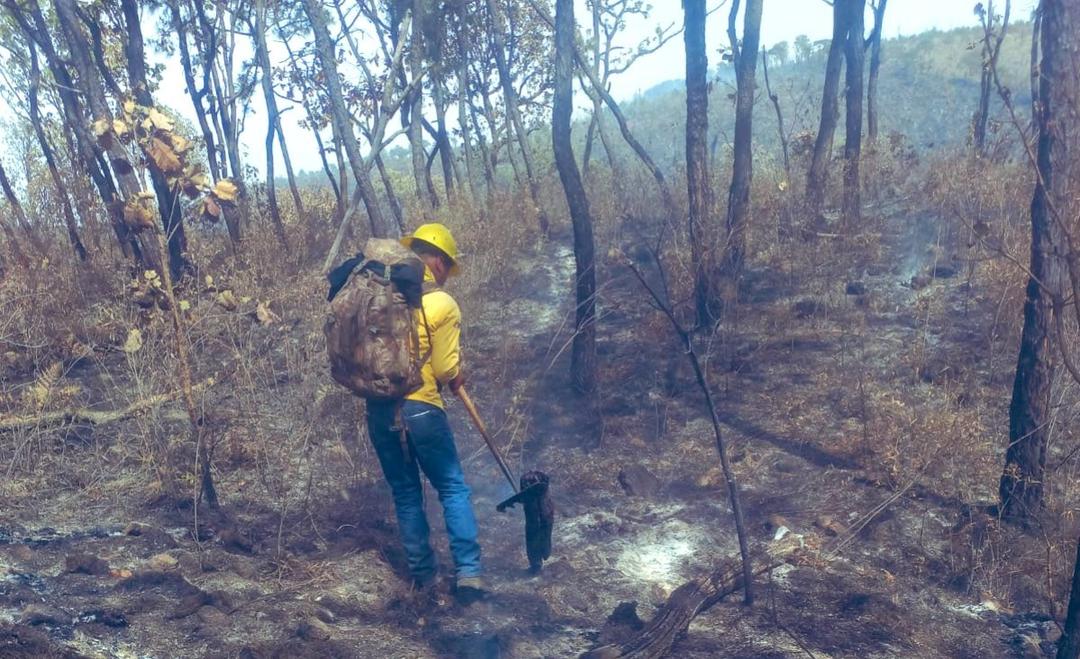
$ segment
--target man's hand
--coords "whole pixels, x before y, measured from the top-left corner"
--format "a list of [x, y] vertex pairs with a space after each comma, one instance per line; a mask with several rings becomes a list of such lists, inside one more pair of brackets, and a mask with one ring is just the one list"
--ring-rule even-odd
[[465, 384], [466, 380], [465, 374], [463, 369], [459, 367], [457, 375], [448, 382], [449, 386], [452, 392], [456, 395], [460, 389]]

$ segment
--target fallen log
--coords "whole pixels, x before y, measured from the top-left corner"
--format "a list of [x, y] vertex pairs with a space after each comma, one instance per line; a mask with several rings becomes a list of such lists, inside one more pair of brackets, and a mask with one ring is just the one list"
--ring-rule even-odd
[[[128, 419], [153, 408], [174, 400], [182, 395], [181, 389], [143, 398], [117, 410], [99, 410], [88, 408], [72, 408], [25, 416], [12, 416], [0, 417], [0, 432], [10, 432], [25, 429], [44, 428], [56, 426], [79, 425], [101, 425]], [[209, 378], [191, 388], [194, 393], [204, 390], [214, 384], [214, 378]]]
[[[728, 596], [743, 588], [743, 572], [740, 560], [729, 559], [706, 577], [689, 581], [674, 591], [645, 627], [632, 638], [622, 643], [605, 645], [582, 654], [580, 659], [614, 659], [618, 658], [657, 659], [667, 656], [674, 644], [687, 630], [692, 619]], [[770, 556], [766, 564], [761, 564], [753, 572], [754, 576], [762, 575], [781, 565], [784, 561]]]

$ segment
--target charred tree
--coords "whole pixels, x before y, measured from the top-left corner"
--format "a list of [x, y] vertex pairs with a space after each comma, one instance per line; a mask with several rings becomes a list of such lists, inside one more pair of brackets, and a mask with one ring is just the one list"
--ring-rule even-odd
[[411, 41], [409, 48], [409, 67], [413, 83], [409, 99], [403, 107], [408, 110], [403, 115], [403, 120], [407, 118], [407, 134], [410, 146], [411, 160], [417, 198], [428, 209], [438, 208], [440, 203], [432, 182], [427, 172], [423, 133], [423, 86], [420, 82], [424, 75], [423, 38], [421, 26], [423, 7], [423, 0], [412, 0], [413, 15]]
[[1006, 35], [1010, 16], [1011, 0], [1005, 0], [1005, 8], [1000, 27], [995, 30], [994, 0], [988, 0], [985, 7], [980, 3], [976, 5], [976, 11], [983, 29], [982, 50], [982, 66], [979, 103], [972, 122], [972, 140], [977, 156], [985, 155], [986, 132], [989, 112], [990, 99], [994, 85], [993, 78], [999, 57], [1003, 41]]
[[552, 134], [554, 157], [570, 212], [573, 228], [576, 268], [575, 289], [576, 305], [575, 332], [572, 348], [572, 377], [576, 388], [583, 393], [593, 393], [596, 384], [595, 309], [595, 267], [593, 233], [588, 201], [573, 151], [571, 135], [571, 118], [573, 107], [573, 81], [574, 65], [572, 51], [576, 31], [573, 0], [557, 0], [555, 19], [555, 84], [553, 104]]
[[[249, 223], [251, 217], [249, 196], [244, 179], [243, 165], [240, 155], [241, 118], [238, 112], [240, 94], [235, 87], [233, 66], [237, 28], [235, 15], [226, 11], [213, 22], [206, 13], [205, 0], [192, 0], [199, 29], [193, 36], [199, 49], [203, 73], [202, 88], [208, 91], [208, 116], [219, 146], [220, 176], [230, 175], [238, 190], [237, 198], [239, 213], [224, 207], [222, 213], [234, 251], [240, 247], [243, 233], [242, 223]], [[230, 24], [225, 24], [225, 18], [229, 18]]]
[[1040, 51], [1039, 47], [1041, 30], [1041, 11], [1037, 7], [1033, 15], [1032, 28], [1032, 35], [1030, 53], [1030, 91], [1032, 103], [1032, 119], [1031, 119], [1033, 130], [1037, 120], [1037, 111], [1036, 102], [1038, 97], [1039, 59]]
[[123, 221], [121, 198], [100, 146], [90, 133], [85, 113], [73, 79], [66, 62], [61, 59], [56, 50], [41, 8], [37, 3], [29, 3], [24, 9], [13, 2], [5, 0], [4, 4], [21, 29], [40, 49], [55, 82], [60, 104], [76, 158], [91, 179], [109, 213], [110, 221], [123, 254], [143, 267], [147, 265], [142, 256], [142, 248]]
[[529, 191], [537, 213], [538, 224], [542, 233], [547, 234], [549, 230], [549, 221], [544, 206], [531, 147], [529, 143], [519, 108], [518, 96], [506, 56], [507, 40], [503, 14], [498, 4], [499, 0], [485, 0], [491, 24], [496, 66], [506, 108], [506, 112], [521, 152], [524, 163]]
[[403, 233], [406, 231], [404, 221], [404, 214], [399, 200], [392, 183], [391, 178], [380, 155], [376, 154], [374, 158], [374, 162], [379, 172], [386, 196], [396, 223], [399, 229]]
[[728, 276], [737, 281], [744, 267], [745, 251], [745, 233], [750, 215], [750, 195], [753, 171], [752, 148], [752, 122], [754, 99], [756, 88], [756, 68], [762, 11], [762, 0], [748, 0], [745, 8], [742, 41], [740, 45], [735, 33], [735, 18], [740, 0], [734, 0], [729, 18], [729, 35], [734, 56], [737, 84], [736, 111], [734, 141], [733, 174], [729, 193], [726, 223], [727, 239], [726, 261], [723, 267]]
[[39, 92], [41, 84], [41, 75], [36, 46], [30, 43], [30, 73], [29, 100], [30, 120], [50, 174], [62, 212], [69, 240], [74, 251], [81, 261], [87, 261], [89, 257], [88, 253], [80, 238], [66, 183], [60, 172], [52, 147], [45, 133], [39, 106]]
[[[186, 234], [181, 212], [180, 187], [169, 184], [166, 173], [155, 165], [148, 167], [167, 242], [170, 273], [173, 280], [178, 280], [192, 268], [186, 254], [187, 247]], [[147, 107], [154, 107], [154, 101], [149, 89], [146, 71], [146, 61], [137, 0], [122, 0], [121, 5], [125, 20], [126, 34], [125, 52], [131, 91], [137, 103]]]
[[[323, 8], [319, 0], [305, 0], [304, 9], [312, 26], [315, 38], [316, 52], [324, 74], [331, 107], [331, 115], [338, 132], [357, 186], [357, 192], [366, 209], [370, 221], [372, 236], [379, 237], [386, 237], [396, 233], [385, 220], [360, 153], [359, 146], [352, 125], [352, 119], [346, 107], [335, 55], [334, 43], [330, 36]], [[347, 216], [342, 224], [349, 221]]]
[[[441, 64], [433, 70], [432, 81], [432, 97], [436, 115], [436, 139], [442, 172], [446, 197], [448, 202], [453, 199], [455, 192], [454, 182], [455, 178], [460, 182], [460, 176], [449, 137], [449, 131], [447, 125], [447, 94]], [[441, 59], [444, 55], [440, 51], [437, 56]]]
[[849, 227], [858, 223], [861, 217], [861, 183], [860, 170], [863, 108], [864, 38], [864, 22], [865, 0], [847, 0], [847, 34], [845, 47], [846, 107], [846, 132], [845, 137], [842, 212], [843, 220]]
[[[74, 0], [54, 0], [58, 21], [68, 46], [68, 56], [78, 74], [78, 80], [73, 82], [74, 88], [86, 101], [93, 121], [111, 127], [113, 118], [109, 109], [102, 80], [91, 56], [89, 44], [80, 27], [80, 21]], [[113, 195], [104, 199], [107, 205], [114, 204], [113, 208], [119, 209], [121, 203], [137, 195], [141, 190], [141, 185], [124, 149], [112, 139], [104, 143], [104, 154], [108, 159], [108, 165], [95, 153], [98, 165], [103, 171], [109, 166], [115, 174], [118, 186], [110, 191]], [[132, 253], [140, 260], [143, 267], [160, 271], [156, 247], [136, 234], [131, 239], [139, 248]], [[167, 231], [174, 225], [168, 202], [169, 192], [167, 182], [160, 194], [155, 190], [162, 222]], [[179, 272], [186, 266], [182, 256], [183, 238], [182, 234], [170, 240], [170, 253], [173, 248], [178, 248], [179, 257], [175, 264], [169, 264]], [[139, 71], [132, 71], [132, 80], [136, 80]], [[125, 49], [131, 48], [130, 35]], [[123, 225], [122, 212], [118, 221]], [[34, 20], [41, 18], [39, 10]], [[50, 56], [49, 51], [45, 51], [46, 57]]]
[[187, 24], [182, 15], [178, 0], [168, 0], [167, 4], [170, 10], [172, 26], [176, 33], [181, 65], [184, 75], [187, 94], [191, 100], [206, 148], [208, 166], [213, 180], [217, 181], [221, 176], [218, 160], [217, 148], [208, 118], [207, 110], [203, 102], [207, 95], [209, 85], [208, 76], [204, 78], [203, 85], [201, 89], [197, 84], [188, 39]]
[[[345, 196], [337, 177], [334, 173], [327, 156], [327, 148], [320, 129], [323, 125], [313, 109], [312, 104], [306, 89], [302, 89], [299, 104], [304, 108], [306, 120], [318, 147], [319, 155], [322, 166], [335, 196], [336, 206], [336, 214], [339, 218], [344, 209]], [[281, 42], [285, 47], [294, 75], [298, 77], [302, 75], [299, 68], [296, 55], [290, 46], [288, 38], [283, 34], [279, 26], [279, 37]], [[340, 157], [340, 151], [335, 148], [336, 155]]]
[[[265, 137], [267, 198], [275, 235], [284, 251], [288, 253], [289, 247], [277, 200], [274, 167], [274, 144], [280, 130], [279, 112], [274, 91], [270, 58], [266, 40], [266, 32], [268, 28], [266, 17], [267, 9], [265, 0], [256, 0], [254, 7], [254, 20], [252, 32], [256, 59], [261, 70], [261, 81], [267, 117], [267, 132]], [[287, 166], [287, 173], [298, 219], [302, 218], [303, 209], [291, 167]], [[281, 139], [283, 155], [288, 163], [283, 139]]]
[[[587, 77], [594, 93], [600, 96], [616, 121], [623, 138], [656, 181], [665, 209], [671, 219], [678, 217], [680, 213], [676, 205], [668, 182], [662, 170], [657, 165], [643, 145], [638, 141], [630, 130], [629, 123], [618, 104], [608, 91], [606, 85], [596, 76], [575, 43], [573, 50], [573, 56], [579, 71]], [[545, 23], [554, 28], [554, 21], [549, 12], [535, 0], [529, 0], [529, 4]]]
[[783, 115], [777, 94], [773, 92], [770, 83], [768, 72], [768, 54], [762, 49], [762, 56], [763, 72], [767, 95], [772, 103], [777, 118], [778, 134], [781, 143], [785, 174], [785, 180], [790, 181], [791, 177], [791, 173], [788, 142]]
[[[688, 231], [691, 250], [691, 264], [694, 280], [694, 304], [698, 326], [710, 327], [716, 319], [712, 309], [711, 278], [706, 263], [704, 237], [712, 232], [713, 194], [708, 168], [707, 134], [708, 130], [708, 67], [705, 36], [706, 0], [684, 0], [684, 36], [686, 60], [686, 155], [688, 202]], [[738, 1], [733, 6], [737, 12]]]
[[[466, 166], [466, 180], [470, 194], [476, 204], [480, 201], [480, 196], [476, 181], [478, 176], [475, 151], [472, 142], [472, 132], [469, 119], [469, 111], [467, 107], [469, 90], [467, 79], [467, 67], [463, 60], [459, 65], [456, 72], [458, 89], [457, 100], [457, 116]], [[491, 210], [491, 187], [485, 185], [485, 214]], [[462, 48], [458, 53], [464, 53]]]
[[[0, 214], [0, 232], [4, 235], [7, 244], [16, 263], [24, 270], [29, 268], [30, 264], [29, 260], [22, 251], [22, 248], [12, 229]], [[4, 251], [0, 247], [0, 280], [3, 280], [8, 272], [8, 265], [4, 255]]]
[[[663, 287], [658, 290], [651, 285], [633, 260], [624, 257], [624, 262], [653, 300], [655, 308], [662, 311], [679, 337], [683, 352], [692, 366], [698, 386], [702, 393], [710, 414], [714, 433], [714, 438], [726, 484], [740, 551], [741, 567], [745, 589], [745, 604], [751, 604], [754, 598], [752, 557], [750, 553], [738, 484], [727, 455], [727, 445], [723, 437], [720, 420], [705, 370], [696, 350], [692, 328], [685, 327], [679, 320], [669, 302], [671, 298], [659, 253], [653, 251], [652, 258], [659, 268]], [[661, 621], [665, 616], [663, 612], [654, 622]]]
[[1071, 583], [1070, 596], [1063, 634], [1058, 645], [1056, 659], [1080, 659], [1080, 542], [1078, 542], [1076, 559]]
[[870, 57], [867, 88], [867, 135], [868, 141], [871, 145], [876, 141], [878, 133], [877, 93], [879, 72], [881, 59], [881, 46], [884, 14], [886, 9], [887, 0], [872, 0], [871, 4], [873, 8], [874, 18], [874, 27], [869, 39]]
[[1031, 208], [1031, 239], [1029, 274], [1024, 307], [1024, 320], [1009, 412], [1009, 440], [999, 490], [1002, 517], [1025, 525], [1033, 522], [1042, 509], [1046, 458], [1051, 422], [1051, 392], [1055, 369], [1053, 350], [1054, 299], [1060, 297], [1065, 271], [1061, 255], [1067, 253], [1065, 228], [1069, 216], [1054, 216], [1067, 209], [1078, 168], [1072, 131], [1075, 126], [1075, 100], [1080, 89], [1075, 68], [1076, 9], [1071, 4], [1057, 0], [1042, 0], [1041, 57], [1038, 100], [1036, 107], [1037, 144], [1036, 149], [1036, 182]]
[[838, 93], [840, 76], [847, 34], [846, 14], [846, 0], [835, 0], [833, 4], [833, 33], [827, 59], [819, 125], [814, 145], [810, 167], [808, 172], [806, 195], [808, 204], [813, 212], [820, 213], [825, 195], [829, 161], [831, 156], [834, 135], [839, 116]]
[[[670, 656], [674, 647], [687, 631], [693, 619], [744, 587], [748, 581], [739, 561], [727, 559], [708, 575], [687, 582], [675, 589], [643, 628], [614, 643], [598, 647], [581, 655], [581, 659], [660, 659]], [[753, 577], [765, 574], [782, 564], [782, 560], [771, 560], [753, 571]]]
[[2, 163], [0, 163], [0, 186], [15, 218], [17, 224], [22, 230], [36, 251], [43, 257], [48, 255], [44, 244], [31, 225], [20, 201], [14, 191]]

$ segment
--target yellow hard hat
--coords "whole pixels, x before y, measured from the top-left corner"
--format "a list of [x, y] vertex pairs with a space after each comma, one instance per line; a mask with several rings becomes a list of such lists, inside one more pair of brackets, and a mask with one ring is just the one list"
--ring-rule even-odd
[[405, 247], [412, 248], [414, 241], [419, 240], [434, 246], [449, 258], [452, 263], [450, 274], [455, 276], [459, 271], [458, 258], [459, 254], [455, 240], [447, 227], [440, 223], [429, 223], [419, 226], [411, 236], [402, 237], [401, 242]]

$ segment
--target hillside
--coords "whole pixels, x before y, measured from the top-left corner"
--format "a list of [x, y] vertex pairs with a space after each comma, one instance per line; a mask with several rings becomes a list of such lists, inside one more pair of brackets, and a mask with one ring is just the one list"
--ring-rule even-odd
[[[981, 34], [976, 28], [929, 32], [884, 40], [879, 89], [881, 131], [900, 133], [921, 152], [961, 145], [968, 139], [969, 122], [979, 97], [980, 51], [974, 45]], [[623, 106], [643, 142], [658, 161], [673, 166], [682, 158], [681, 140], [667, 137], [682, 135], [685, 116], [685, 98], [680, 80], [655, 86]], [[770, 63], [770, 83], [780, 102], [788, 134], [794, 136], [804, 132], [816, 133], [826, 52], [820, 48], [801, 61], [789, 61], [781, 65]], [[1015, 105], [1028, 117], [1031, 100], [1029, 80], [1031, 23], [1012, 24], [1003, 46], [999, 67], [1002, 83], [1012, 90]], [[776, 115], [765, 93], [760, 66], [758, 73], [759, 92], [754, 113], [756, 149], [770, 158], [779, 158]], [[728, 70], [713, 75], [718, 80], [710, 97], [710, 127], [726, 141], [734, 122], [732, 73]], [[994, 95], [991, 117], [1001, 122], [1006, 119], [1000, 100]]]

